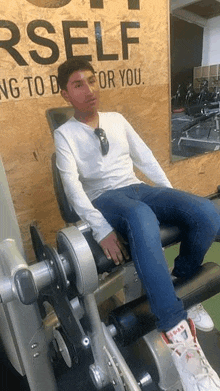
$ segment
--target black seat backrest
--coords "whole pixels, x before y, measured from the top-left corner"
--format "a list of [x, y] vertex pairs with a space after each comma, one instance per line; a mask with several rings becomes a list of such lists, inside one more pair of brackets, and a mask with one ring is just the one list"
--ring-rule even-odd
[[74, 111], [73, 107], [68, 106], [64, 106], [64, 107], [51, 108], [51, 109], [46, 110], [46, 115], [50, 128], [52, 132], [52, 136], [55, 129], [62, 125], [69, 119], [74, 115]]
[[54, 189], [59, 208], [61, 215], [63, 219], [66, 223], [75, 223], [80, 220], [80, 218], [71, 206], [68, 201], [65, 193], [59, 171], [56, 165], [56, 153], [53, 153], [52, 158], [52, 167], [53, 181]]
[[[59, 171], [56, 165], [56, 155], [57, 154], [53, 153], [52, 158], [52, 169], [54, 189], [60, 211], [61, 215], [63, 219], [66, 223], [75, 223], [80, 220], [79, 216], [77, 214], [71, 206], [68, 201], [65, 193]], [[53, 137], [54, 130], [65, 123], [69, 119], [74, 115], [74, 111], [73, 107], [68, 106], [66, 107], [61, 107], [53, 108], [46, 110], [46, 115]]]

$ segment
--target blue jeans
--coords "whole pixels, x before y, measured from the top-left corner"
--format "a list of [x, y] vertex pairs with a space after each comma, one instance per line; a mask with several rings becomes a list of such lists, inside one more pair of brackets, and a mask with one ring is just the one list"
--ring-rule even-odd
[[129, 243], [132, 259], [135, 263], [136, 268], [145, 288], [151, 307], [151, 311], [157, 316], [157, 326], [158, 330], [168, 331], [182, 320], [186, 319], [187, 315], [182, 302], [176, 295], [161, 244], [160, 231], [160, 224], [178, 226], [181, 231], [182, 237], [179, 256], [175, 259], [174, 268], [172, 274], [177, 277], [188, 278], [196, 272], [202, 263], [205, 255], [220, 228], [220, 216], [213, 203], [207, 199], [169, 188], [154, 187], [141, 183], [114, 190], [107, 191], [93, 201], [93, 205], [101, 211], [103, 215], [113, 228], [121, 234]]

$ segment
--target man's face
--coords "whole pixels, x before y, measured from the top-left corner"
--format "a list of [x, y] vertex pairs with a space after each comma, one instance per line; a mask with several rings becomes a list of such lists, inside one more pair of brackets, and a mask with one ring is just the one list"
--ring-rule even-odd
[[78, 70], [80, 71], [73, 72], [68, 81], [66, 90], [62, 90], [61, 93], [63, 97], [67, 102], [71, 103], [75, 110], [79, 112], [88, 113], [94, 113], [98, 110], [99, 96], [99, 92], [98, 83], [95, 75], [89, 70]]

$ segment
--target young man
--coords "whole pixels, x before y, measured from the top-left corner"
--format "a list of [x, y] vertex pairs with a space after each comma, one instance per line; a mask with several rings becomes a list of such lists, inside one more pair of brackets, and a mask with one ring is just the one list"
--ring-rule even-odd
[[[113, 259], [116, 265], [128, 257], [123, 241], [128, 241], [133, 261], [142, 280], [153, 312], [157, 318], [157, 327], [165, 341], [173, 352], [173, 358], [178, 371], [185, 391], [213, 391], [220, 390], [220, 380], [207, 361], [197, 341], [194, 324], [191, 319], [187, 320], [187, 314], [180, 299], [176, 296], [161, 245], [159, 224], [171, 224], [179, 226], [183, 235], [179, 255], [175, 261], [173, 276], [187, 278], [195, 274], [203, 260], [205, 254], [215, 238], [220, 226], [219, 216], [213, 204], [209, 200], [172, 189], [171, 184], [150, 150], [120, 113], [98, 113], [99, 93], [97, 81], [94, 70], [90, 63], [72, 58], [58, 67], [58, 82], [63, 98], [75, 108], [74, 117], [55, 131], [55, 139], [57, 164], [68, 200], [80, 217], [90, 224], [95, 240], [99, 243], [107, 257]], [[155, 187], [143, 183], [134, 175], [133, 164], [155, 183]]]

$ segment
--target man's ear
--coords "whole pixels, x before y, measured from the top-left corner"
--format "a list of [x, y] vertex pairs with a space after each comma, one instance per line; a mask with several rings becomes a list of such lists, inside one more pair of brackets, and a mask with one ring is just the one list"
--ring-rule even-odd
[[67, 90], [61, 90], [61, 95], [67, 103], [68, 101], [69, 103], [69, 96]]

